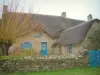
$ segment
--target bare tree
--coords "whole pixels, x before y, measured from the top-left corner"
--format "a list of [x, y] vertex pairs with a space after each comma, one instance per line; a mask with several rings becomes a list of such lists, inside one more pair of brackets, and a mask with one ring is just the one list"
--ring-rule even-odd
[[19, 10], [19, 2], [18, 0], [14, 3], [15, 0], [12, 0], [8, 6], [10, 6], [8, 12], [7, 12], [6, 8], [7, 10], [7, 6], [4, 5], [4, 11], [2, 15], [2, 21], [0, 27], [0, 47], [2, 50], [4, 55], [8, 55], [8, 50], [9, 48], [12, 44], [15, 39], [21, 36], [24, 36], [31, 33], [32, 32], [38, 32], [42, 30], [42, 28], [39, 22], [39, 21], [36, 20], [37, 15], [33, 15], [31, 11], [29, 9], [28, 13], [22, 13], [23, 9], [22, 7], [20, 10], [21, 11], [17, 11]]

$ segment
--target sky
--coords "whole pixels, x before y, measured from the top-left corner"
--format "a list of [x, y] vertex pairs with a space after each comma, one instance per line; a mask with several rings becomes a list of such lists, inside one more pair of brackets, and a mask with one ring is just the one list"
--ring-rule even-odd
[[54, 15], [61, 16], [62, 11], [63, 12], [66, 12], [68, 18], [78, 19], [83, 20], [87, 20], [87, 18], [88, 14], [92, 14], [93, 16], [93, 18], [97, 18], [100, 19], [100, 0], [20, 0], [20, 6], [23, 6], [21, 7], [25, 6], [25, 12], [29, 11], [28, 10], [28, 8], [32, 8], [34, 12], [34, 13], [43, 14], [50, 15]]

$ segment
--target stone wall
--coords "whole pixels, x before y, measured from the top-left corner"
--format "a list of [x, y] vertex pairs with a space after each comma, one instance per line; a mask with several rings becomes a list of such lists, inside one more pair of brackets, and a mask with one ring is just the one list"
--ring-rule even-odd
[[66, 69], [70, 68], [79, 67], [88, 66], [88, 62], [87, 57], [81, 57], [77, 58], [73, 56], [43, 56], [45, 57], [41, 56], [34, 57], [30, 56], [25, 56], [27, 57], [17, 58], [18, 59], [13, 58], [9, 60], [5, 59], [7, 60], [1, 60], [0, 62], [0, 66], [2, 70], [2, 71], [7, 72], [25, 72], [36, 71], [40, 71], [53, 70]]

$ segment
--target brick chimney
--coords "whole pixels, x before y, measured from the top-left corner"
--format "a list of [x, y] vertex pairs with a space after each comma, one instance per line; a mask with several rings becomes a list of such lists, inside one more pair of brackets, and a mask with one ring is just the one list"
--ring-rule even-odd
[[3, 13], [7, 13], [8, 11], [8, 6], [7, 5], [3, 5]]
[[62, 12], [61, 15], [62, 17], [66, 18], [66, 12]]
[[87, 17], [88, 22], [89, 21], [93, 19], [92, 15], [90, 13]]

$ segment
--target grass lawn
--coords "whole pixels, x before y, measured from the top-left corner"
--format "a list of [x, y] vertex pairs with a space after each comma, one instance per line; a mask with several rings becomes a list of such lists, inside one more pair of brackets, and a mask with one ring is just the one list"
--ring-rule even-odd
[[92, 68], [86, 67], [88, 68], [78, 68], [74, 69], [76, 68], [64, 70], [52, 71], [36, 72], [30, 72], [22, 73], [24, 72], [16, 73], [0, 73], [0, 75], [100, 75], [100, 68]]

